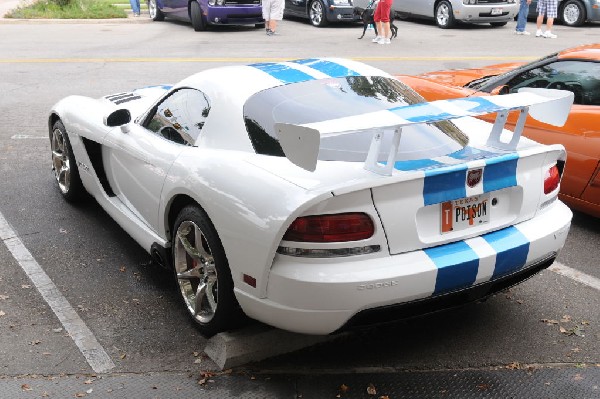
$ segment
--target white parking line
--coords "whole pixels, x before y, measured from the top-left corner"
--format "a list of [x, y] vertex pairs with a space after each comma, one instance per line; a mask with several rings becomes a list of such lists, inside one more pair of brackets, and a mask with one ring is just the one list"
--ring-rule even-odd
[[558, 262], [554, 262], [548, 269], [556, 273], [572, 279], [578, 282], [600, 291], [600, 279], [594, 277], [586, 274], [577, 270], [566, 266]]
[[46, 302], [50, 306], [85, 358], [92, 369], [97, 373], [107, 372], [116, 366], [90, 330], [64, 297], [49, 277], [27, 249], [0, 212], [0, 238], [40, 293]]

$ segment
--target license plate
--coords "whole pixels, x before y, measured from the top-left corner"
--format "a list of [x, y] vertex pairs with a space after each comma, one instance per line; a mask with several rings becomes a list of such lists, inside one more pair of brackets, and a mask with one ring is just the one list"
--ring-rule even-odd
[[491, 11], [491, 15], [501, 15], [503, 11], [503, 9], [501, 8], [492, 8]]
[[490, 211], [489, 194], [483, 194], [475, 196], [445, 202], [441, 204], [441, 232], [446, 233], [468, 229], [489, 222]]

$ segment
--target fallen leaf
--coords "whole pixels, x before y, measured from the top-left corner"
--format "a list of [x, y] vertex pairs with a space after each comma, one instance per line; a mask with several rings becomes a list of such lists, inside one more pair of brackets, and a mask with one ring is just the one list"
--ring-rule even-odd
[[371, 383], [370, 382], [367, 388], [367, 393], [370, 395], [376, 395], [377, 393], [375, 386]]
[[523, 304], [523, 300], [517, 300], [516, 302], [519, 304]]
[[122, 360], [126, 358], [126, 354], [121, 354], [120, 357], [121, 361]]
[[41, 341], [39, 340], [33, 340], [35, 341], [31, 341], [30, 340], [29, 345], [37, 345], [41, 343]]
[[62, 332], [63, 330], [63, 328], [56, 328], [52, 330], [53, 332], [58, 333]]
[[87, 394], [83, 392], [79, 392], [74, 395], [74, 396], [78, 398], [81, 398], [86, 396]]
[[26, 289], [32, 288], [31, 287], [31, 285], [27, 284], [23, 284], [22, 283], [21, 288]]
[[573, 378], [574, 381], [580, 381], [584, 379], [583, 375], [582, 377], [581, 374], [576, 374]]
[[561, 326], [560, 325], [559, 330], [560, 332], [564, 334], [570, 335], [568, 330]]
[[49, 393], [46, 391], [44, 391], [41, 395], [41, 397], [49, 397]]
[[125, 272], [126, 270], [125, 266], [121, 266], [119, 270], [121, 272]]
[[381, 396], [377, 399], [389, 399], [389, 396], [385, 395]]
[[520, 369], [521, 367], [521, 366], [519, 362], [512, 362], [506, 366], [506, 368], [515, 370], [516, 369]]
[[91, 379], [89, 379], [85, 381], [85, 382], [83, 383], [88, 385], [93, 383], [94, 381]]
[[346, 393], [348, 391], [349, 387], [344, 384], [342, 384], [339, 389], [341, 393]]
[[93, 388], [91, 388], [86, 391], [87, 394], [91, 394], [93, 392]]
[[22, 383], [21, 388], [24, 391], [29, 391], [33, 389], [27, 384], [23, 384]]
[[479, 384], [478, 386], [477, 384], [477, 388], [481, 391], [485, 391], [489, 389], [490, 389], [490, 385], [488, 384]]
[[202, 358], [198, 358], [194, 360], [194, 364], [198, 364], [202, 363]]
[[581, 321], [581, 324], [584, 325], [588, 325], [591, 323], [589, 322], [590, 321], [585, 320]]
[[60, 228], [59, 231], [60, 233], [65, 234], [67, 233], [67, 230], [63, 228]]
[[571, 317], [570, 315], [564, 315], [560, 321], [564, 323], [570, 322], [572, 318]]
[[42, 355], [47, 356], [49, 356], [53, 354], [50, 352], [43, 352]]
[[6, 314], [4, 311], [0, 310], [0, 317], [3, 316], [7, 315]]
[[9, 296], [7, 295], [0, 295], [0, 300], [5, 300], [9, 298]]

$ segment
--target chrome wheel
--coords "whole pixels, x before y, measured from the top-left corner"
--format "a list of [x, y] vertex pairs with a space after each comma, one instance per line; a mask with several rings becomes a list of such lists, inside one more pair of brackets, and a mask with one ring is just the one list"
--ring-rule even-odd
[[155, 18], [157, 14], [157, 7], [156, 0], [149, 0], [148, 4], [148, 8], [149, 14], [151, 19], [155, 19]]
[[309, 17], [312, 24], [319, 27], [326, 25], [326, 20], [324, 14], [324, 6], [319, 0], [315, 0], [310, 4], [309, 13]]
[[71, 180], [70, 150], [70, 146], [66, 143], [64, 134], [59, 127], [55, 126], [52, 132], [51, 144], [52, 160], [52, 166], [56, 180], [60, 190], [63, 195], [67, 194], [70, 190]]
[[580, 26], [583, 22], [583, 15], [584, 11], [579, 3], [575, 2], [568, 2], [564, 7], [562, 11], [562, 22], [569, 26]]
[[216, 314], [218, 303], [218, 284], [217, 271], [214, 258], [205, 235], [198, 225], [192, 221], [183, 221], [178, 227], [174, 244], [174, 263], [176, 276], [182, 297], [189, 312], [197, 322], [204, 324], [209, 323]]
[[453, 14], [452, 5], [447, 1], [445, 0], [440, 2], [435, 10], [435, 14], [437, 26], [443, 29], [450, 28], [455, 24], [455, 20]]

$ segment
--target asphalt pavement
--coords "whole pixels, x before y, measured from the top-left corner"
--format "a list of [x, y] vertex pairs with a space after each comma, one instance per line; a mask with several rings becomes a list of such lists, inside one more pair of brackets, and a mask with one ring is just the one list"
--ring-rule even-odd
[[[96, 270], [121, 277], [122, 285], [110, 287], [115, 296], [124, 293], [130, 295], [98, 309], [86, 304], [86, 293], [65, 282], [55, 287], [67, 297], [81, 300], [72, 304], [91, 327], [100, 341], [114, 343], [107, 351], [116, 368], [97, 372], [76, 348], [76, 340], [61, 327], [5, 245], [0, 245], [0, 279], [5, 297], [19, 301], [1, 301], [4, 316], [0, 319], [0, 334], [13, 344], [0, 357], [0, 399], [43, 397], [56, 398], [275, 398], [495, 398], [596, 399], [600, 397], [600, 371], [598, 319], [599, 291], [584, 283], [547, 271], [509, 292], [497, 295], [486, 302], [427, 318], [381, 326], [329, 338], [322, 345], [311, 342], [303, 349], [271, 358], [222, 367], [200, 350], [192, 352], [174, 331], [184, 329], [190, 342], [201, 341], [188, 326], [184, 312], [177, 308], [163, 272], [144, 269], [137, 261], [144, 258], [141, 250], [93, 204], [65, 212], [57, 195], [39, 198], [38, 192], [53, 192], [48, 176], [39, 176], [39, 164], [47, 164], [47, 142], [35, 139], [44, 133], [38, 133], [27, 143], [28, 162], [16, 177], [27, 182], [16, 196], [3, 189], [2, 210], [10, 219], [25, 248], [32, 248], [32, 258], [49, 261], [54, 255], [51, 247], [61, 247], [64, 236], [73, 241], [73, 247], [85, 247], [90, 259], [78, 259], [79, 254], [62, 251], [53, 279], [60, 273], [93, 273], [102, 282]], [[21, 160], [19, 138], [0, 142], [0, 168], [5, 171], [4, 187], [14, 187], [12, 166]], [[599, 224], [579, 214], [575, 218], [576, 231], [571, 240], [585, 242], [585, 234], [597, 234]], [[18, 121], [39, 120], [45, 109], [23, 110], [26, 99], [10, 107]], [[80, 65], [47, 63], [44, 67], [48, 75], [79, 73]], [[144, 23], [150, 20], [145, 17], [105, 21], [33, 21], [46, 24], [69, 23]], [[74, 220], [85, 218], [94, 227], [94, 240], [90, 244], [85, 231], [76, 231]], [[88, 68], [80, 76], [91, 76], [88, 84], [101, 90], [121, 82], [96, 80]], [[47, 232], [42, 249], [35, 236], [59, 225], [75, 226], [54, 236]], [[141, 344], [138, 353], [122, 351], [129, 338], [124, 331], [130, 331]], [[547, 292], [558, 294], [555, 305], [565, 307], [549, 315], [545, 302]], [[241, 345], [254, 349], [269, 349], [269, 342], [251, 340], [241, 337]], [[0, 16], [21, 3], [14, 0], [0, 0]], [[175, 366], [185, 350], [193, 367]], [[20, 306], [34, 311], [27, 319], [15, 318]], [[50, 96], [53, 86], [47, 81], [38, 96]], [[32, 82], [23, 77], [23, 86], [34, 87], [40, 79], [34, 72]], [[144, 363], [147, 353], [157, 351], [153, 364]], [[577, 325], [585, 327], [586, 337], [579, 337], [574, 332]], [[38, 132], [37, 123], [29, 122], [24, 131]], [[159, 319], [148, 327], [141, 322], [149, 316]], [[127, 264], [127, 272], [108, 266]], [[6, 21], [1, 22], [28, 25], [30, 21]], [[500, 337], [491, 333], [506, 328], [507, 332]], [[563, 334], [553, 319], [569, 330]], [[26, 198], [30, 209], [24, 212], [22, 203]], [[518, 361], [526, 351], [528, 363]], [[146, 306], [145, 312], [136, 304], [135, 299]], [[179, 342], [170, 342], [170, 335], [178, 336]], [[502, 325], [507, 320], [515, 320], [511, 326]], [[164, 329], [155, 324], [172, 323]], [[105, 242], [112, 242], [113, 247], [102, 247]], [[171, 333], [156, 336], [154, 331]], [[194, 34], [187, 25], [184, 32]]]

